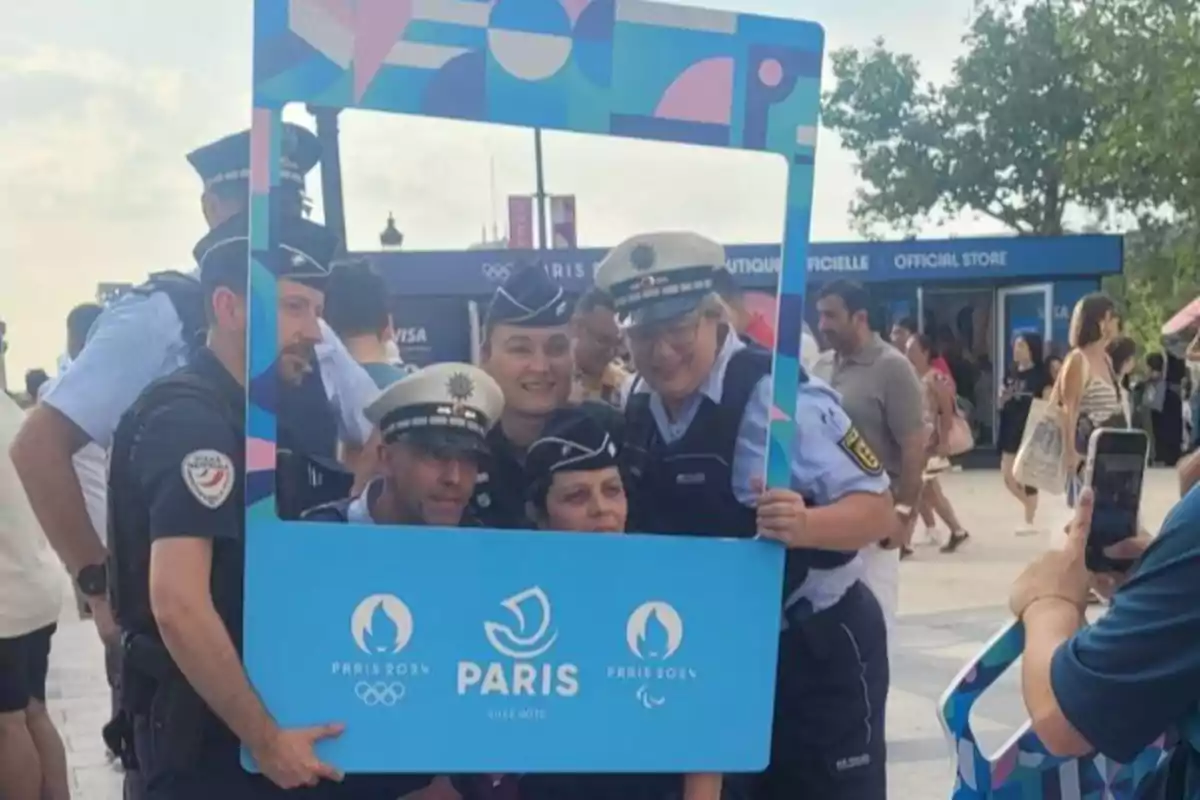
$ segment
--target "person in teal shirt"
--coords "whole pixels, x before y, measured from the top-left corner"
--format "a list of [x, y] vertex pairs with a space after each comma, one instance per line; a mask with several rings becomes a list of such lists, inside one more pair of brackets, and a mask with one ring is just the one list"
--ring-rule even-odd
[[1087, 626], [1084, 616], [1091, 579], [1085, 565], [1085, 549], [1094, 505], [1090, 488], [1081, 495], [1065, 549], [1044, 554], [1027, 569], [1012, 588], [1011, 607], [1026, 627], [1022, 692], [1036, 734], [1053, 755], [1076, 756], [1097, 753], [1126, 764], [1164, 734], [1180, 740], [1148, 785], [1140, 788], [1137, 797], [1158, 800], [1200, 800], [1200, 588], [1200, 487], [1192, 487], [1168, 515], [1157, 537], [1125, 540], [1109, 549], [1108, 557], [1128, 559], [1143, 551], [1134, 566], [1118, 581], [1108, 613]]

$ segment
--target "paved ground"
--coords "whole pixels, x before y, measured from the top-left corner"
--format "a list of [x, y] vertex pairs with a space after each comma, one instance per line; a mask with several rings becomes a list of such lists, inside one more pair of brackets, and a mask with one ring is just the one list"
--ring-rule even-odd
[[[970, 543], [952, 557], [924, 548], [902, 566], [900, 615], [894, 651], [888, 725], [891, 798], [948, 798], [953, 772], [950, 753], [935, 714], [937, 699], [962, 666], [1007, 619], [1007, 588], [1024, 564], [1048, 543], [1048, 537], [1014, 537], [1019, 512], [1016, 503], [1004, 492], [996, 471], [974, 471], [946, 476], [946, 488], [972, 535]], [[68, 745], [76, 795], [83, 800], [119, 800], [119, 778], [107, 764], [97, 731], [107, 716], [107, 688], [104, 682], [101, 647], [90, 624], [81, 623], [69, 609], [55, 638], [50, 683], [50, 705]], [[1025, 720], [1013, 675], [1008, 675], [977, 708], [975, 726], [987, 744], [998, 746]], [[1162, 469], [1148, 476], [1143, 506], [1148, 529], [1155, 530], [1178, 496], [1174, 473]], [[1065, 521], [1061, 498], [1048, 498], [1043, 520], [1047, 523]]]

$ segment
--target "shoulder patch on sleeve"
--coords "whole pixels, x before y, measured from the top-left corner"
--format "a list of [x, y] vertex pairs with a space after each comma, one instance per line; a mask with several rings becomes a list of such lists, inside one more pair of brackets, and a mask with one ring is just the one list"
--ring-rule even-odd
[[216, 450], [196, 450], [185, 456], [181, 466], [184, 482], [190, 492], [201, 504], [210, 509], [216, 509], [223, 505], [231, 495], [235, 482], [234, 466], [230, 457]]
[[865, 473], [872, 476], [882, 475], [883, 471], [882, 463], [872, 448], [861, 435], [855, 426], [851, 425], [839, 441], [839, 445], [855, 464]]

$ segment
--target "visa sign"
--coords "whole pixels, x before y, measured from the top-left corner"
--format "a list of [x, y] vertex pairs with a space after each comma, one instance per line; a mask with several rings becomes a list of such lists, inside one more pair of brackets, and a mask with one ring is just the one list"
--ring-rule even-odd
[[398, 343], [403, 345], [428, 344], [428, 333], [426, 328], [422, 327], [410, 327], [408, 328], [401, 328], [396, 331]]

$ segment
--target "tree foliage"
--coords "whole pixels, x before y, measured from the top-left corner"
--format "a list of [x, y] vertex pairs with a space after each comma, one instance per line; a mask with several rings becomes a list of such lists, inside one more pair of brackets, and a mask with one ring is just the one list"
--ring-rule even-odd
[[1147, 221], [1139, 230], [1126, 236], [1125, 267], [1122, 274], [1106, 280], [1104, 289], [1120, 302], [1124, 312], [1126, 333], [1137, 342], [1143, 353], [1161, 349], [1161, 328], [1172, 316], [1196, 297], [1200, 290], [1200, 228]]
[[1072, 155], [1071, 170], [1086, 189], [1091, 204], [1111, 202], [1137, 215], [1200, 222], [1200, 4], [1193, 0], [1075, 0], [1071, 23], [1065, 31], [1068, 49], [1088, 66], [1083, 79], [1097, 106], [1107, 110], [1093, 145]]
[[923, 82], [914, 58], [889, 51], [881, 39], [866, 52], [846, 48], [832, 54], [835, 84], [823, 99], [823, 120], [855, 155], [864, 185], [851, 209], [854, 224], [865, 234], [881, 227], [911, 232], [922, 222], [969, 210], [986, 214], [1018, 234], [1061, 234], [1067, 208], [1090, 212], [1112, 224], [1136, 221], [1137, 229], [1127, 236], [1124, 273], [1105, 284], [1125, 308], [1128, 330], [1145, 349], [1157, 349], [1162, 323], [1200, 293], [1200, 3], [1195, 0], [1038, 0], [1020, 5], [1010, 0], [983, 0], [964, 38], [966, 49], [944, 87]]
[[1004, 1], [981, 9], [964, 38], [968, 52], [955, 62], [951, 80], [943, 87], [922, 83], [918, 66], [912, 56], [890, 52], [881, 39], [865, 53], [849, 47], [832, 53], [835, 87], [824, 97], [823, 118], [855, 155], [865, 184], [851, 210], [856, 225], [865, 232], [880, 225], [912, 231], [919, 222], [969, 210], [992, 217], [1019, 234], [1061, 234], [1065, 209], [1079, 198], [1079, 187], [1066, 170], [1071, 153], [1090, 147], [1098, 126], [1097, 106], [1083, 80], [1087, 55], [1067, 45], [1066, 28], [1077, 14], [1071, 6], [1043, 3], [1020, 7]]
[[1078, 12], [1067, 32], [1067, 45], [1090, 65], [1084, 79], [1097, 104], [1109, 109], [1092, 147], [1073, 154], [1068, 170], [1083, 187], [1088, 203], [1128, 212], [1140, 220], [1139, 229], [1127, 236], [1124, 274], [1105, 285], [1127, 308], [1128, 330], [1144, 349], [1158, 349], [1161, 327], [1174, 313], [1200, 294], [1200, 4], [1191, 0], [1076, 0]]

